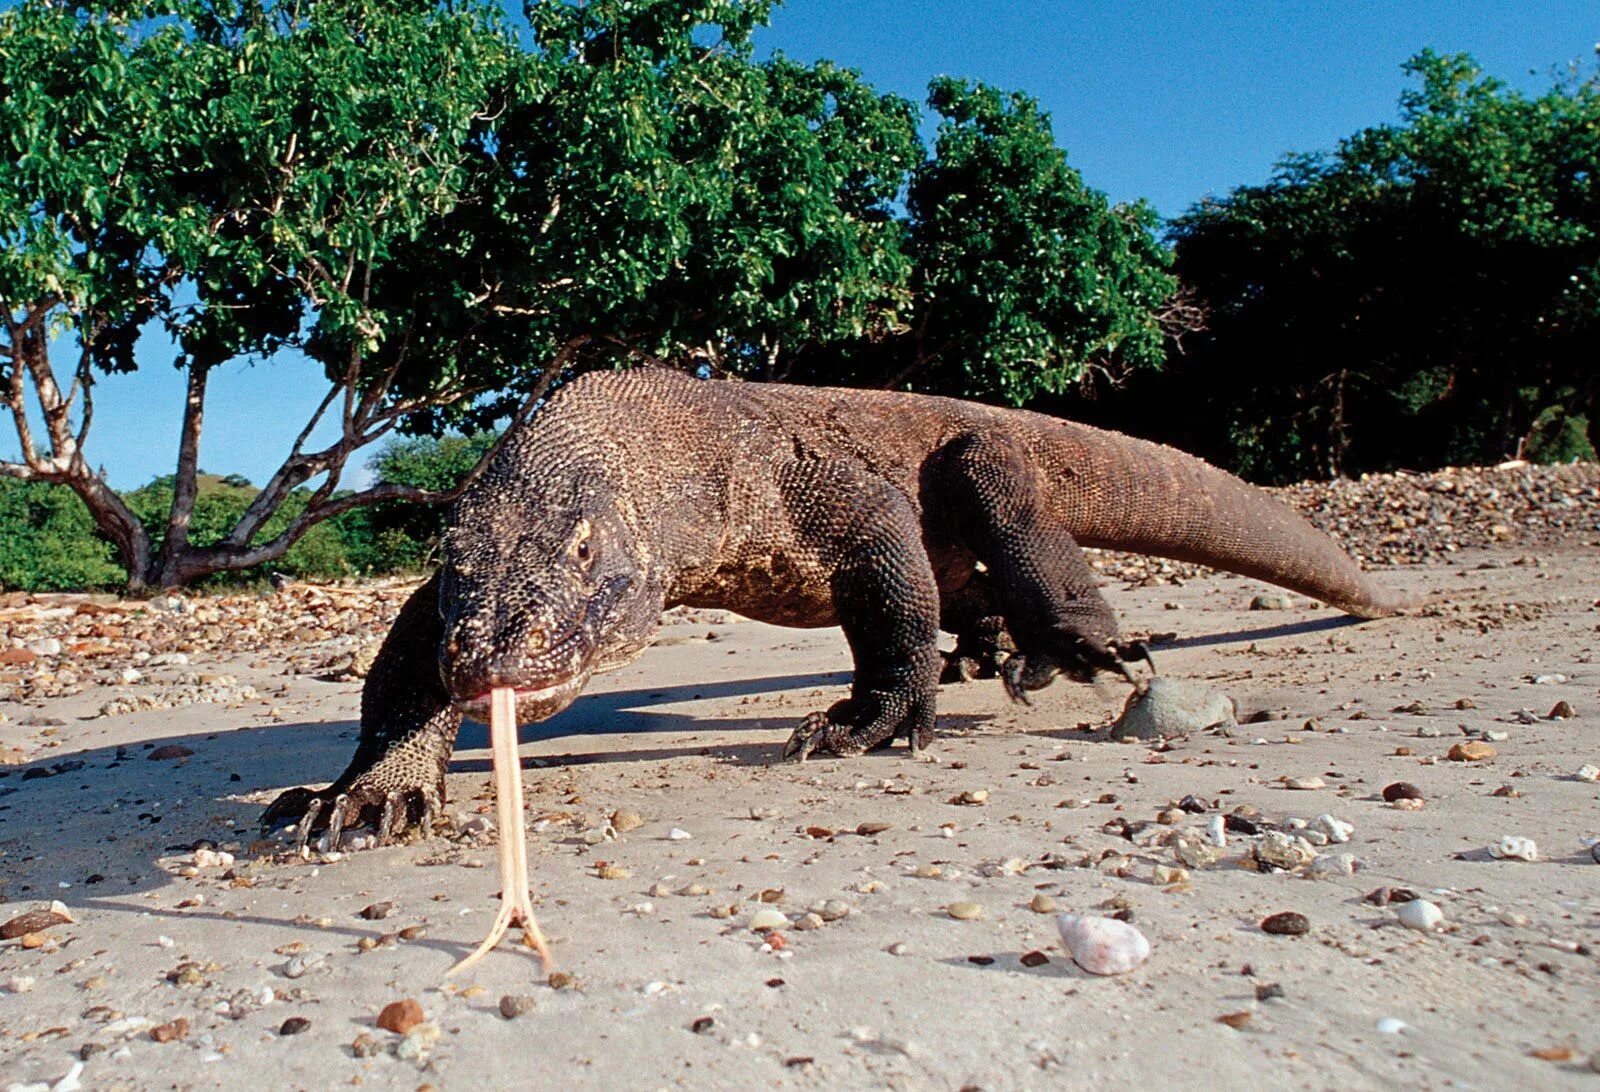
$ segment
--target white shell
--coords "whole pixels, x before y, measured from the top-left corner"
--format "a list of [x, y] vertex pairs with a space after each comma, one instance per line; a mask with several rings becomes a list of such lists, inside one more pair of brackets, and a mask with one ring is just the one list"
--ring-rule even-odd
[[1443, 912], [1436, 904], [1424, 899], [1416, 899], [1402, 904], [1396, 908], [1396, 914], [1401, 924], [1408, 928], [1426, 932], [1434, 931], [1442, 922], [1444, 918]]
[[1056, 923], [1065, 947], [1079, 967], [1093, 974], [1108, 975], [1127, 973], [1145, 961], [1150, 953], [1150, 944], [1138, 929], [1124, 922], [1104, 917], [1061, 913], [1056, 916]]
[[1489, 853], [1494, 857], [1503, 859], [1510, 858], [1531, 861], [1537, 861], [1537, 846], [1533, 839], [1516, 835], [1503, 835], [1497, 844], [1489, 846]]
[[787, 916], [780, 911], [770, 908], [762, 908], [753, 913], [748, 922], [748, 926], [751, 930], [760, 931], [786, 928], [789, 923]]
[[1225, 818], [1220, 815], [1213, 815], [1208, 822], [1207, 831], [1207, 837], [1211, 844], [1219, 848], [1225, 848], [1227, 844]]

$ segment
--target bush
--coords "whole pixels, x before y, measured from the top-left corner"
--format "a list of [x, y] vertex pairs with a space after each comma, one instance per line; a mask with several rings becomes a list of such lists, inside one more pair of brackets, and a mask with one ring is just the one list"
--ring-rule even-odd
[[91, 590], [114, 588], [123, 584], [124, 572], [116, 563], [113, 545], [97, 536], [89, 512], [77, 495], [65, 486], [0, 478], [0, 581], [0, 588], [30, 591]]

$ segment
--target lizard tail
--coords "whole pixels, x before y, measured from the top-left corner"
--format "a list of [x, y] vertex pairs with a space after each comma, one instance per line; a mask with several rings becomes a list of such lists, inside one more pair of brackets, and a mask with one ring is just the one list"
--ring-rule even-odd
[[1218, 568], [1291, 589], [1363, 619], [1389, 616], [1415, 604], [1411, 597], [1375, 584], [1334, 540], [1267, 493], [1195, 457], [1172, 448], [1070, 422], [1043, 418], [1035, 452], [1050, 481], [1047, 487], [1057, 514], [1081, 545], [1154, 555]]

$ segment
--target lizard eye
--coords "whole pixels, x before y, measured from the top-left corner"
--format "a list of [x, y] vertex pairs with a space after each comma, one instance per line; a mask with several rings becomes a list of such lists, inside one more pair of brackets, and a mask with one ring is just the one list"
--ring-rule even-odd
[[576, 551], [576, 555], [580, 561], [588, 561], [591, 557], [591, 549], [587, 541], [582, 541], [577, 544]]

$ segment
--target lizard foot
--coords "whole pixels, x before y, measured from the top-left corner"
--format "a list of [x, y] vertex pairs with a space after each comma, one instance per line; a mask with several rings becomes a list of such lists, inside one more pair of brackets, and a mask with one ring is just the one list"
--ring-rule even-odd
[[341, 790], [335, 786], [315, 791], [303, 787], [290, 789], [279, 795], [263, 813], [262, 826], [264, 832], [286, 825], [294, 825], [297, 849], [305, 850], [315, 835], [327, 831], [329, 850], [337, 850], [344, 831], [350, 827], [369, 826], [376, 832], [379, 845], [388, 844], [413, 825], [425, 835], [432, 829], [433, 819], [442, 809], [444, 797], [442, 784], [382, 790], [371, 784], [363, 785], [358, 781], [352, 788]]
[[899, 723], [876, 717], [867, 725], [853, 724], [854, 703], [849, 699], [843, 699], [825, 712], [815, 712], [806, 717], [795, 729], [784, 747], [782, 758], [787, 761], [804, 762], [814, 753], [825, 752], [840, 757], [851, 757], [888, 746], [902, 734], [907, 735], [913, 752], [928, 745], [934, 736], [931, 723], [920, 729], [903, 729]]

